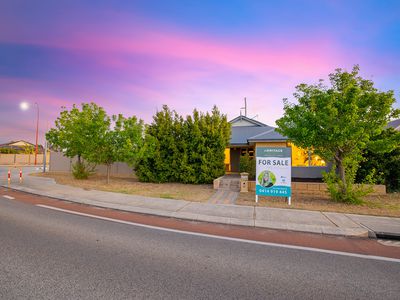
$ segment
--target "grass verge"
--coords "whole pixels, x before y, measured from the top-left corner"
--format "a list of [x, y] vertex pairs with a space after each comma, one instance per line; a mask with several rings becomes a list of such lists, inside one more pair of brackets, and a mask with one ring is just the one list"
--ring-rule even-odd
[[259, 203], [255, 204], [255, 192], [250, 192], [248, 193], [240, 193], [240, 194], [236, 203], [240, 205], [253, 205], [270, 207], [281, 208], [301, 209], [308, 210], [328, 212], [337, 212], [344, 213], [383, 216], [400, 217], [400, 193], [394, 193], [377, 196], [369, 196], [365, 197], [363, 204], [358, 205], [341, 203], [335, 202], [326, 197], [326, 198], [309, 195], [294, 195], [292, 198], [292, 206], [287, 206], [286, 198], [280, 197], [259, 197]]
[[136, 177], [132, 176], [127, 177], [111, 176], [109, 185], [106, 182], [106, 176], [102, 175], [92, 175], [86, 180], [80, 180], [73, 178], [72, 174], [62, 172], [49, 172], [47, 173], [34, 173], [33, 176], [52, 178], [59, 184], [68, 185], [81, 188], [88, 190], [97, 190], [121, 193], [169, 199], [175, 199], [192, 201], [197, 202], [206, 202], [214, 192], [212, 185], [198, 185], [174, 183], [143, 183], [138, 181]]

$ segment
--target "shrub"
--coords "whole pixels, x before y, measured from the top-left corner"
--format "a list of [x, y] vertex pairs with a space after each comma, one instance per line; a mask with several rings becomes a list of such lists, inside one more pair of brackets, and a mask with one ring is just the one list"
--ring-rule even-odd
[[94, 171], [94, 167], [84, 163], [85, 162], [80, 162], [78, 161], [77, 163], [73, 164], [72, 169], [72, 173], [75, 179], [88, 179], [88, 178]]
[[360, 183], [365, 182], [368, 176], [372, 176], [377, 184], [385, 184], [388, 192], [393, 192], [400, 191], [400, 132], [397, 132], [391, 129], [387, 129], [381, 133], [380, 138], [390, 138], [395, 146], [390, 152], [382, 153], [379, 148], [375, 149], [371, 148], [363, 152], [363, 157], [356, 175], [356, 182]]
[[196, 184], [203, 183], [210, 183], [216, 178], [225, 173], [224, 154], [226, 146], [228, 145], [230, 136], [230, 125], [227, 120], [226, 115], [221, 114], [215, 106], [211, 113], [201, 113], [196, 110], [190, 115], [185, 118], [170, 110], [167, 106], [163, 106], [163, 110], [156, 113], [151, 124], [147, 128], [143, 147], [139, 152], [135, 169], [140, 181], [149, 182], [173, 182], [192, 183]]
[[251, 158], [248, 154], [247, 152], [246, 155], [240, 157], [239, 166], [239, 171], [242, 172], [247, 172], [249, 175], [249, 179], [253, 180], [256, 176], [256, 160]]
[[323, 172], [323, 180], [327, 185], [328, 191], [333, 201], [351, 204], [363, 204], [363, 197], [367, 195], [373, 191], [372, 187], [367, 187], [363, 184], [357, 185], [353, 185], [352, 182], [349, 182], [345, 185], [340, 178], [336, 175], [334, 166], [331, 171], [327, 173], [328, 172]]
[[18, 152], [17, 150], [8, 148], [0, 148], [0, 153], [5, 154], [17, 154]]

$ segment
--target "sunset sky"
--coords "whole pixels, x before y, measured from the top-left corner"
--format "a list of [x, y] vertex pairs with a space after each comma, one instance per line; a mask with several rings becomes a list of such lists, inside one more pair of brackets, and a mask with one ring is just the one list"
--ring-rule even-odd
[[[248, 100], [248, 116], [273, 126], [282, 113], [282, 98], [291, 98], [296, 85], [300, 83], [314, 83], [339, 67], [350, 70], [354, 64], [360, 64], [362, 76], [373, 80], [380, 90], [394, 90], [397, 101], [396, 107], [400, 108], [400, 1], [326, 1], [178, 0], [77, 1], [71, 0], [42, 0], [38, 1], [0, 0], [0, 143], [22, 139], [33, 142], [36, 113], [33, 103], [38, 102], [40, 109], [40, 139], [41, 143], [47, 126], [51, 127], [62, 106], [70, 107], [74, 104], [93, 101], [104, 107], [109, 114], [122, 113], [126, 116], [136, 115], [150, 123], [153, 115], [165, 103], [185, 116], [195, 108], [208, 112], [214, 104], [231, 119], [238, 116], [245, 96]], [[18, 107], [21, 101], [31, 102], [30, 109], [23, 111]]]

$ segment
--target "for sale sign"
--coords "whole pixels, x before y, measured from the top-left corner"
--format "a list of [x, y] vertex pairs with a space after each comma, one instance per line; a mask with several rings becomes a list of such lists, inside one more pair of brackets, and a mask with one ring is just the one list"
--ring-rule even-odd
[[291, 197], [291, 148], [277, 147], [256, 147], [256, 195], [269, 196], [274, 196]]

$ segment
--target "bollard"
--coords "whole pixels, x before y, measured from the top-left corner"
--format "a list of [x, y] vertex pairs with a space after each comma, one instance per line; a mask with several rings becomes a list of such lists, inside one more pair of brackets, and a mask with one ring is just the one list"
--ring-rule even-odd
[[9, 168], [8, 173], [8, 183], [10, 183], [11, 179], [11, 171]]
[[19, 180], [21, 184], [22, 181], [22, 169], [20, 169], [19, 174]]

